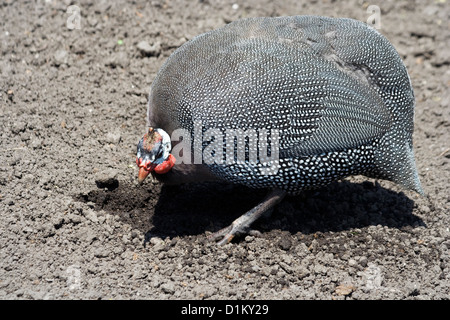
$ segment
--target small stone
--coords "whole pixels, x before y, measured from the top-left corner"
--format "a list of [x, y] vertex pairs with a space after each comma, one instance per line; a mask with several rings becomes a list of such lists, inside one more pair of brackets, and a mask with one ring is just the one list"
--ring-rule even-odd
[[40, 226], [38, 230], [42, 232], [42, 237], [47, 238], [45, 237], [50, 237], [54, 235], [55, 235], [55, 230], [54, 226], [50, 223], [46, 223], [46, 224]]
[[99, 221], [96, 213], [93, 209], [89, 208], [90, 209], [83, 210], [83, 215], [84, 213], [85, 218], [95, 223], [98, 223]]
[[132, 230], [131, 232], [131, 236], [133, 239], [139, 236], [139, 232], [136, 230]]
[[253, 265], [251, 268], [252, 271], [254, 272], [258, 272], [261, 268], [257, 265]]
[[153, 246], [154, 251], [159, 252], [164, 250], [165, 248], [165, 247], [164, 243], [159, 243], [161, 244], [157, 244]]
[[351, 284], [342, 284], [338, 286], [337, 286], [335, 290], [336, 294], [346, 296], [350, 295], [355, 289], [355, 287]]
[[404, 285], [404, 289], [407, 293], [408, 296], [418, 296], [420, 293], [420, 284], [416, 283], [409, 282]]
[[11, 101], [13, 100], [14, 95], [14, 91], [11, 89], [10, 88], [7, 92], [8, 99]]
[[24, 227], [22, 231], [25, 233], [32, 233], [33, 231], [33, 229], [31, 227], [27, 226], [25, 227]]
[[116, 170], [110, 169], [108, 170], [102, 171], [96, 174], [95, 181], [96, 184], [98, 188], [106, 188], [111, 191], [119, 187], [119, 182], [117, 178], [118, 173]]
[[153, 237], [148, 241], [153, 245], [155, 245], [160, 244], [165, 242], [161, 239], [162, 238], [157, 237]]
[[14, 201], [13, 199], [9, 197], [5, 197], [3, 200], [5, 204], [10, 206], [14, 205]]
[[121, 140], [121, 134], [118, 132], [108, 132], [105, 139], [107, 143], [118, 144]]
[[42, 140], [33, 135], [31, 137], [31, 141], [30, 145], [32, 149], [40, 149], [42, 146]]
[[103, 249], [105, 248], [98, 247], [100, 248], [96, 248], [94, 252], [94, 256], [98, 258], [105, 258], [110, 254]]
[[20, 134], [20, 139], [24, 142], [28, 142], [26, 141], [30, 140], [30, 135], [28, 133], [24, 132]]
[[23, 182], [27, 184], [34, 184], [35, 180], [35, 179], [34, 175], [30, 174], [25, 174], [23, 177]]
[[362, 267], [366, 267], [368, 263], [368, 261], [367, 257], [363, 256], [361, 257], [359, 262]]
[[157, 252], [164, 250], [165, 246], [165, 242], [160, 238], [156, 237], [152, 237], [149, 242], [153, 245], [153, 250]]
[[317, 274], [326, 275], [328, 271], [326, 267], [322, 265], [318, 264], [317, 263], [314, 267], [314, 272]]
[[292, 245], [291, 240], [288, 238], [282, 237], [278, 243], [278, 244], [281, 249], [286, 251], [290, 249]]
[[256, 238], [254, 236], [248, 235], [246, 237], [245, 235], [245, 240], [247, 243], [251, 242]]
[[92, 27], [94, 27], [99, 23], [98, 19], [97, 19], [94, 17], [88, 17], [87, 20], [88, 24]]
[[64, 50], [57, 50], [54, 55], [54, 64], [57, 66], [59, 66], [63, 64], [67, 64], [68, 62], [68, 52]]
[[431, 210], [430, 209], [427, 205], [421, 205], [420, 204], [419, 209], [422, 212], [420, 213], [426, 214], [430, 213]]
[[122, 52], [115, 52], [105, 59], [105, 65], [114, 68], [119, 67], [124, 68], [128, 66], [129, 64], [129, 60], [126, 52], [120, 51]]
[[175, 291], [174, 284], [172, 283], [165, 283], [161, 285], [161, 288], [163, 292], [169, 294], [173, 294]]
[[318, 248], [319, 245], [317, 240], [314, 239], [311, 243], [311, 244], [308, 248], [309, 251], [313, 253], [317, 252]]
[[11, 128], [11, 132], [14, 134], [17, 134], [25, 131], [26, 127], [26, 123], [25, 122], [17, 121], [18, 122], [14, 122]]
[[58, 229], [62, 227], [64, 223], [65, 222], [63, 217], [61, 216], [56, 216], [52, 218], [52, 223], [55, 229]]
[[138, 43], [137, 46], [138, 49], [143, 56], [157, 56], [160, 54], [161, 50], [161, 46], [160, 42], [156, 42], [152, 45], [150, 45], [147, 41], [143, 40]]
[[76, 224], [78, 224], [82, 222], [81, 217], [78, 215], [74, 214], [70, 214], [69, 216], [68, 214], [68, 217], [71, 223]]
[[349, 259], [348, 262], [349, 266], [353, 267], [357, 265], [357, 261], [354, 259]]

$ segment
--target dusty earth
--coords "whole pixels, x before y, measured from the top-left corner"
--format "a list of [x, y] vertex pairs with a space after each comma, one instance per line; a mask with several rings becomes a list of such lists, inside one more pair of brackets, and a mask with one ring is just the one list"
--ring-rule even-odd
[[[5, 0], [0, 5], [0, 142], [0, 299], [448, 299], [450, 291], [449, 183], [450, 179], [450, 47], [450, 1], [298, 1], [171, 1], [63, 1], [49, 0], [21, 1]], [[414, 140], [418, 170], [427, 197], [403, 190], [391, 183], [356, 177], [285, 200], [268, 216], [253, 226], [262, 233], [242, 237], [221, 248], [207, 241], [204, 236], [225, 226], [261, 200], [265, 192], [219, 184], [207, 184], [164, 187], [150, 179], [141, 187], [137, 186], [136, 144], [145, 130], [147, 93], [159, 67], [175, 49], [196, 35], [243, 17], [315, 14], [370, 20], [369, 4], [380, 7], [380, 30], [396, 47], [408, 67], [417, 99]]]

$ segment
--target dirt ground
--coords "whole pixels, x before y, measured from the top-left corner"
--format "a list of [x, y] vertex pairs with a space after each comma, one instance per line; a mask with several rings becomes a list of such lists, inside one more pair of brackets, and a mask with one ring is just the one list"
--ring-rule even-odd
[[[107, 1], [5, 0], [0, 5], [0, 245], [0, 299], [450, 299], [450, 234], [449, 229], [450, 133], [450, 5], [449, 1], [265, 1], [215, 0], [193, 1]], [[146, 104], [149, 88], [160, 66], [175, 49], [194, 36], [243, 17], [309, 14], [371, 20], [371, 4], [380, 8], [380, 31], [396, 46], [409, 71], [417, 100], [414, 141], [418, 171], [427, 197], [403, 190], [390, 182], [354, 177], [299, 196], [286, 198], [270, 216], [255, 223], [253, 227], [262, 233], [242, 237], [221, 248], [205, 240], [206, 235], [226, 226], [261, 200], [266, 192], [219, 184], [206, 184], [165, 187], [149, 179], [143, 186], [137, 186], [136, 145], [145, 130]]]

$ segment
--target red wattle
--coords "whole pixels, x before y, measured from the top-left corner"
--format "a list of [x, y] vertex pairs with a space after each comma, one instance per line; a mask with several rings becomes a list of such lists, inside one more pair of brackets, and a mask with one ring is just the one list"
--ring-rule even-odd
[[155, 172], [158, 174], [163, 174], [168, 172], [174, 166], [176, 161], [175, 157], [171, 154], [169, 154], [168, 158], [162, 163], [158, 165], [154, 168], [154, 172]]

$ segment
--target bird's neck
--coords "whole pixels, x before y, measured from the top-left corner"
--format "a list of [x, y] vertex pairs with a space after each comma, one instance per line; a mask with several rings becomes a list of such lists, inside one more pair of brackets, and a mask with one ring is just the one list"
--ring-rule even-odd
[[215, 181], [219, 179], [211, 173], [209, 169], [205, 165], [187, 164], [178, 164], [173, 167], [168, 173], [162, 174], [152, 173], [155, 178], [159, 181], [165, 184], [172, 185], [197, 182]]

